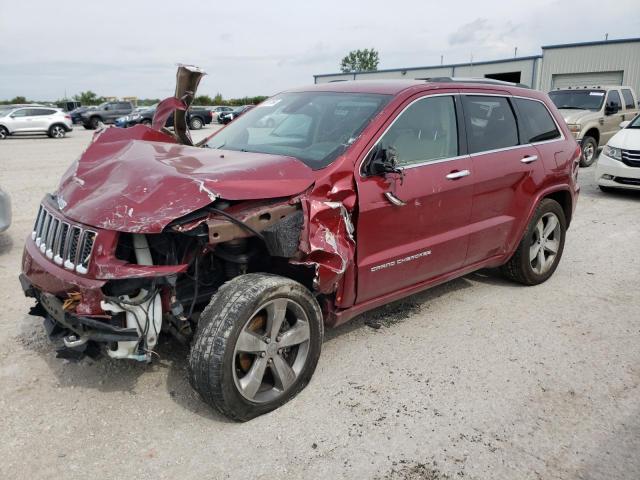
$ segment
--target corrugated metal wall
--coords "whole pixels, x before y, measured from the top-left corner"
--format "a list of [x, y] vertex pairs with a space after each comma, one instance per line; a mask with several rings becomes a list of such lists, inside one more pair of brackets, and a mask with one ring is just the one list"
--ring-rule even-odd
[[634, 88], [636, 92], [640, 92], [640, 42], [631, 42], [629, 43], [618, 43], [558, 48], [543, 49], [543, 55], [542, 70], [539, 85], [539, 89], [546, 92], [552, 88], [552, 75], [557, 74], [584, 73], [613, 72], [620, 71], [624, 72], [622, 83]]
[[455, 67], [455, 77], [484, 77], [488, 74], [492, 74], [512, 72], [521, 72], [521, 78], [520, 82], [528, 86], [532, 86], [532, 81], [534, 69], [534, 59], [528, 59], [526, 60], [513, 60], [496, 63], [486, 64], [464, 65]]

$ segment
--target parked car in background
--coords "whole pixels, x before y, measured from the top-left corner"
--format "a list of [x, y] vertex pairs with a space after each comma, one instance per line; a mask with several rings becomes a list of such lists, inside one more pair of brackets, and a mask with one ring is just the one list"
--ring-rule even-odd
[[90, 110], [94, 110], [97, 108], [94, 106], [81, 106], [69, 112], [73, 124], [78, 124], [82, 123], [82, 114], [89, 111]]
[[605, 146], [597, 161], [595, 177], [600, 189], [606, 192], [617, 189], [629, 189], [640, 190], [640, 114], [630, 121], [621, 122], [620, 126], [621, 130], [613, 136]]
[[10, 227], [12, 218], [11, 201], [9, 194], [0, 187], [0, 233], [6, 231]]
[[233, 107], [225, 106], [213, 106], [208, 108], [212, 113], [212, 120], [213, 120], [217, 121], [220, 114], [233, 111], [234, 109]]
[[244, 105], [237, 108], [231, 111], [225, 112], [221, 112], [218, 116], [218, 123], [226, 125], [232, 121], [245, 113], [255, 107], [252, 105]]
[[77, 101], [63, 101], [58, 103], [57, 102], [56, 107], [61, 109], [66, 112], [70, 112], [76, 109], [82, 107], [81, 102]]
[[94, 109], [86, 111], [80, 115], [84, 128], [89, 129], [96, 129], [100, 123], [109, 124], [114, 123], [117, 118], [130, 114], [134, 109], [133, 103], [126, 101], [115, 101], [111, 102], [105, 102]]
[[[192, 344], [187, 375], [205, 402], [231, 418], [244, 421], [278, 408], [299, 393], [310, 381], [320, 356], [324, 328], [337, 326], [364, 312], [479, 269], [501, 267], [507, 278], [528, 286], [548, 281], [559, 264], [578, 197], [577, 173], [581, 150], [546, 93], [484, 79], [476, 81], [359, 81], [330, 83], [284, 92], [245, 113], [196, 146], [185, 135], [106, 129], [68, 170], [54, 193], [43, 196], [31, 234], [26, 240], [20, 279], [24, 293], [38, 303], [32, 311], [44, 316], [48, 332], [60, 341], [59, 355], [80, 356], [101, 352], [113, 358], [150, 362], [160, 331]], [[175, 97], [192, 96], [202, 72], [194, 67], [180, 66]], [[281, 107], [287, 117], [275, 128], [259, 127], [263, 118]]]
[[4, 139], [11, 135], [20, 134], [36, 134], [43, 133], [52, 138], [62, 138], [73, 129], [70, 115], [56, 108], [38, 107], [27, 107], [25, 108], [13, 108], [0, 110], [0, 139]]
[[619, 124], [623, 121], [632, 119], [639, 112], [637, 95], [631, 87], [623, 86], [598, 86], [594, 87], [572, 87], [555, 90], [549, 93], [549, 96], [561, 113], [571, 132], [581, 145], [583, 153], [581, 165], [585, 167], [592, 165], [597, 157], [598, 147], [606, 144], [616, 132], [620, 130]]
[[[116, 126], [124, 128], [139, 124], [151, 125], [155, 111], [155, 106], [135, 113], [117, 118], [114, 122]], [[211, 124], [211, 112], [203, 109], [190, 109], [187, 113], [187, 123], [191, 130], [199, 130], [206, 124]], [[173, 127], [173, 114], [171, 114], [165, 123], [165, 127]]]

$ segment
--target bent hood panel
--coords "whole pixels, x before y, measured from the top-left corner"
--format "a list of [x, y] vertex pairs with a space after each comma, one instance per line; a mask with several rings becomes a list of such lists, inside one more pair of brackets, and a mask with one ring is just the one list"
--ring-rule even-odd
[[[130, 135], [123, 135], [119, 129], [109, 128], [98, 137], [64, 175], [56, 193], [62, 212], [72, 220], [100, 228], [126, 232], [158, 233], [173, 220], [205, 206], [218, 198], [233, 200], [263, 199], [291, 196], [302, 192], [312, 185], [314, 178], [312, 170], [295, 158], [271, 155], [206, 149], [169, 143], [164, 133], [156, 132], [159, 141], [132, 139]], [[142, 125], [129, 130], [151, 130]]]

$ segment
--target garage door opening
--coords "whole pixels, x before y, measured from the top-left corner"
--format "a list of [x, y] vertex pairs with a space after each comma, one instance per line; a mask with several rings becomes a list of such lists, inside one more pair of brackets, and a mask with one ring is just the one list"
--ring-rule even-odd
[[552, 74], [552, 89], [571, 87], [579, 87], [590, 86], [588, 87], [607, 85], [622, 85], [623, 75], [623, 71], [610, 71], [606, 72], [581, 73], [565, 74]]
[[521, 79], [521, 72], [520, 71], [516, 72], [510, 72], [490, 74], [486, 74], [485, 77], [486, 78], [497, 80], [510, 82], [515, 83], [520, 83]]

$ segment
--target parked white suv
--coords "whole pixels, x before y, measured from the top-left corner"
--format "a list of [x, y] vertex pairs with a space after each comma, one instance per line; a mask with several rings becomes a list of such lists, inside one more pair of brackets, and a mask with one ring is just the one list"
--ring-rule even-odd
[[5, 139], [7, 136], [17, 134], [31, 134], [44, 133], [53, 138], [63, 138], [67, 132], [72, 131], [72, 121], [70, 115], [56, 108], [30, 106], [26, 107], [0, 108], [0, 139]]
[[640, 114], [631, 121], [625, 121], [620, 124], [621, 130], [612, 137], [604, 148], [598, 159], [596, 169], [596, 179], [601, 190], [608, 191], [615, 189], [635, 189], [640, 190]]

